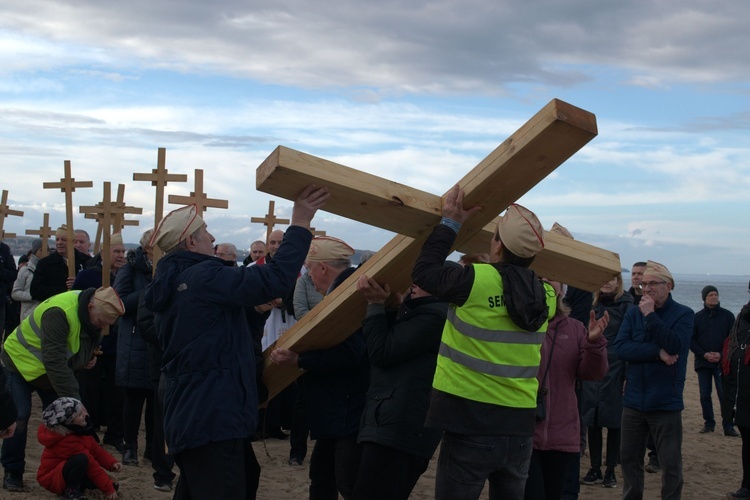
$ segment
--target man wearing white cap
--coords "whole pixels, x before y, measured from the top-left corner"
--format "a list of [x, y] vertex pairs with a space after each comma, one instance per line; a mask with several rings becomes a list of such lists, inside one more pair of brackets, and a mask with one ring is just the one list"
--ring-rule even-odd
[[532, 450], [538, 390], [537, 374], [541, 356], [540, 351], [549, 319], [555, 315], [556, 294], [550, 285], [541, 283], [529, 266], [544, 245], [542, 225], [534, 214], [520, 205], [511, 205], [499, 222], [490, 244], [490, 263], [477, 263], [459, 269], [444, 266], [461, 224], [481, 207], [464, 209], [463, 192], [456, 185], [445, 198], [442, 209], [443, 218], [425, 242], [412, 273], [413, 282], [427, 292], [451, 304], [443, 331], [426, 425], [444, 431], [436, 477], [436, 499], [479, 498], [487, 480], [491, 499], [523, 498]]
[[671, 273], [663, 264], [648, 260], [640, 285], [642, 297], [637, 307], [630, 308], [625, 315], [613, 346], [618, 357], [628, 363], [627, 382], [623, 396], [623, 408], [621, 434], [621, 457], [623, 481], [623, 499], [643, 499], [644, 479], [644, 455], [649, 434], [653, 435], [662, 475], [661, 499], [680, 499], [683, 483], [681, 451], [683, 396], [689, 348], [693, 330], [694, 316], [692, 309], [674, 301], [670, 293], [675, 284]]
[[[359, 329], [342, 342], [330, 348], [299, 353], [277, 348], [271, 353], [271, 359], [274, 363], [293, 366], [305, 370], [304, 389], [310, 435], [315, 442], [310, 461], [310, 480], [309, 498], [313, 500], [337, 498], [339, 492], [346, 499], [352, 498], [361, 452], [357, 437], [369, 382], [369, 365], [366, 352], [366, 346], [362, 330]], [[351, 265], [350, 257], [354, 254], [354, 249], [342, 240], [328, 236], [313, 238], [308, 254], [306, 265], [308, 273], [318, 292], [327, 295], [347, 279], [355, 270]]]
[[151, 241], [166, 253], [159, 262], [154, 280], [144, 291], [144, 306], [154, 313], [154, 324], [163, 350], [162, 373], [166, 380], [166, 392], [164, 400], [164, 428], [167, 445], [181, 471], [175, 494], [175, 498], [255, 498], [260, 470], [251, 445], [251, 438], [257, 429], [258, 397], [253, 341], [244, 308], [263, 304], [291, 290], [307, 253], [312, 236], [308, 228], [315, 212], [324, 205], [329, 195], [327, 189], [308, 185], [295, 202], [290, 226], [273, 261], [264, 266], [230, 267], [213, 255], [213, 239], [194, 204], [174, 211], [163, 218]]
[[31, 393], [36, 391], [45, 407], [59, 397], [72, 397], [80, 400], [78, 381], [75, 376], [76, 371], [93, 367], [96, 362], [95, 351], [101, 340], [101, 329], [106, 325], [112, 325], [124, 312], [124, 307], [116, 292], [111, 287], [61, 293], [42, 302], [6, 339], [0, 359], [7, 374], [9, 387], [18, 408], [17, 432], [12, 438], [3, 440], [1, 461], [5, 471], [3, 487], [11, 491], [20, 491], [24, 488], [22, 476], [25, 466], [25, 450], [28, 420], [31, 412]]

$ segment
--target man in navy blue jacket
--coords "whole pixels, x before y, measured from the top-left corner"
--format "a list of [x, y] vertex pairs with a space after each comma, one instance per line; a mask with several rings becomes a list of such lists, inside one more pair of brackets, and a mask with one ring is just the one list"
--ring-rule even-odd
[[698, 376], [700, 399], [704, 421], [704, 427], [698, 432], [703, 433], [713, 432], [715, 428], [715, 422], [712, 401], [712, 385], [715, 381], [717, 395], [720, 405], [724, 435], [732, 437], [739, 437], [739, 433], [734, 428], [730, 413], [724, 404], [722, 375], [720, 363], [723, 345], [731, 330], [734, 323], [734, 314], [728, 310], [720, 307], [718, 289], [711, 285], [704, 287], [701, 293], [705, 308], [695, 314], [693, 333], [690, 347], [695, 357], [695, 370]]
[[250, 441], [257, 429], [258, 397], [253, 341], [245, 310], [284, 295], [293, 287], [312, 240], [310, 221], [329, 196], [327, 189], [308, 185], [295, 202], [290, 226], [272, 263], [263, 266], [233, 267], [213, 255], [213, 238], [193, 205], [173, 211], [162, 220], [151, 241], [167, 253], [159, 262], [154, 280], [144, 291], [144, 305], [154, 313], [154, 323], [163, 352], [162, 371], [166, 381], [164, 404], [164, 428], [167, 445], [181, 471], [174, 498], [255, 498], [260, 470]]
[[681, 450], [682, 440], [682, 426], [683, 394], [690, 341], [692, 334], [694, 313], [691, 309], [674, 301], [670, 293], [674, 286], [673, 277], [666, 267], [656, 262], [648, 261], [640, 286], [644, 293], [638, 305], [626, 313], [613, 346], [619, 358], [628, 362], [626, 386], [624, 396], [621, 435], [621, 456], [624, 485], [623, 500], [643, 498], [644, 476], [643, 459], [649, 434], [653, 436], [660, 462], [662, 475], [661, 499], [680, 499], [683, 483]]

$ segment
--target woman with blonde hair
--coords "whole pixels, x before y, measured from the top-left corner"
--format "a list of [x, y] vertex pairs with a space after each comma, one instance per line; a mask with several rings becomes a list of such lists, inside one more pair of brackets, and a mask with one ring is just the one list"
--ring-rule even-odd
[[[584, 382], [582, 386], [582, 421], [588, 428], [588, 438], [591, 466], [587, 474], [581, 479], [581, 483], [587, 485], [601, 484], [609, 489], [617, 486], [615, 468], [619, 461], [620, 435], [622, 408], [622, 399], [625, 377], [625, 362], [619, 360], [614, 350], [611, 346], [617, 334], [626, 311], [634, 305], [632, 296], [624, 291], [622, 276], [618, 274], [594, 293], [592, 310], [598, 318], [607, 313], [609, 317], [609, 324], [604, 333], [608, 343], [607, 354], [609, 369], [603, 380]], [[603, 428], [607, 428], [607, 450], [605, 475], [601, 474], [603, 439]]]

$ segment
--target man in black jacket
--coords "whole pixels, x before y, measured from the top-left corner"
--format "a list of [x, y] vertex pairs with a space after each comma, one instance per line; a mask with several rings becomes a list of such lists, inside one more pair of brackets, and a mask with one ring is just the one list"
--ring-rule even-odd
[[[369, 380], [365, 341], [360, 328], [341, 343], [331, 348], [297, 353], [284, 349], [275, 349], [270, 356], [274, 363], [294, 366], [307, 371], [305, 375], [305, 393], [307, 405], [307, 414], [311, 437], [316, 441], [310, 460], [310, 500], [337, 499], [339, 492], [346, 499], [351, 499], [358, 469], [361, 450], [357, 442], [357, 435]], [[332, 291], [354, 272], [349, 258], [355, 251], [341, 240], [325, 236], [314, 238], [310, 246], [306, 266], [313, 282], [320, 293], [326, 294]]]
[[4, 332], [6, 316], [6, 309], [7, 305], [10, 300], [10, 294], [18, 273], [14, 258], [8, 245], [0, 241], [0, 330], [1, 338], [5, 337]]
[[704, 421], [704, 427], [698, 432], [703, 433], [713, 432], [715, 428], [714, 412], [712, 402], [712, 383], [715, 383], [717, 396], [721, 407], [723, 429], [726, 436], [733, 437], [740, 437], [732, 423], [731, 415], [728, 415], [725, 406], [720, 404], [724, 401], [722, 376], [720, 364], [722, 347], [725, 340], [728, 336], [734, 323], [734, 315], [726, 309], [720, 307], [719, 294], [716, 287], [709, 285], [704, 287], [701, 293], [705, 308], [695, 314], [693, 333], [690, 348], [693, 352], [695, 357], [695, 370], [698, 376], [700, 399]]
[[[31, 295], [34, 300], [43, 301], [55, 295], [71, 290], [75, 279], [68, 277], [67, 254], [67, 247], [68, 243], [66, 225], [61, 225], [55, 233], [55, 252], [39, 260], [31, 283], [30, 290]], [[76, 274], [82, 270], [91, 257], [76, 250], [75, 255], [75, 264]]]

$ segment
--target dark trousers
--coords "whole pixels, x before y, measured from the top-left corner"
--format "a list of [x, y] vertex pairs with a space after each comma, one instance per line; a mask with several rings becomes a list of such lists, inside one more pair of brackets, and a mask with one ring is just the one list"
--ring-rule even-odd
[[750, 488], [750, 427], [742, 427], [738, 426], [738, 429], [741, 435], [742, 442], [741, 459], [742, 459], [743, 473], [741, 487]]
[[524, 500], [560, 500], [566, 475], [571, 461], [580, 456], [579, 453], [564, 452], [555, 450], [548, 450], [544, 451], [533, 449], [529, 469], [529, 474], [526, 482]]
[[727, 419], [724, 413], [721, 403], [724, 399], [723, 392], [723, 380], [720, 366], [713, 368], [701, 368], [696, 370], [698, 377], [700, 400], [702, 411], [702, 415], [706, 425], [714, 427], [716, 422], [715, 421], [712, 400], [712, 385], [715, 385], [717, 397], [720, 404], [720, 410], [722, 410], [722, 427], [725, 429], [732, 428], [731, 419]]
[[167, 454], [164, 433], [164, 396], [166, 389], [166, 377], [162, 374], [158, 384], [158, 389], [154, 399], [153, 423], [152, 452], [151, 458], [154, 471], [153, 476], [155, 481], [171, 483], [176, 475], [172, 471], [174, 464], [174, 460], [172, 456]]
[[94, 482], [87, 476], [88, 458], [85, 454], [76, 454], [67, 459], [62, 471], [62, 475], [65, 482], [66, 488], [77, 490], [81, 492], [85, 489], [98, 490]]
[[145, 412], [146, 452], [150, 455], [152, 448], [154, 391], [150, 389], [145, 389], [125, 388], [125, 393], [123, 418], [124, 430], [124, 441], [126, 446], [131, 448], [137, 451], [137, 441], [141, 420], [141, 416], [145, 403]]
[[[42, 408], [46, 408], [57, 398], [57, 394], [51, 390], [44, 390], [36, 388], [30, 384], [19, 374], [5, 370], [9, 391], [14, 401], [18, 411], [16, 431], [13, 436], [2, 441], [1, 461], [5, 471], [19, 474], [23, 474], [25, 467], [25, 452], [28, 430], [28, 424], [31, 412], [31, 394], [36, 391], [42, 402]], [[36, 440], [36, 429], [34, 435]]]
[[79, 390], [82, 402], [87, 409], [95, 427], [106, 424], [107, 428], [104, 437], [104, 441], [122, 441], [124, 437], [124, 430], [123, 419], [124, 391], [120, 388], [115, 386], [115, 366], [116, 356], [111, 354], [101, 354], [97, 359], [95, 366], [88, 370], [80, 370], [76, 375], [79, 382]]
[[290, 459], [295, 459], [304, 460], [308, 452], [307, 441], [309, 434], [309, 425], [307, 421], [307, 409], [305, 392], [305, 376], [303, 375], [295, 381], [297, 387], [293, 412], [292, 424], [290, 431]]
[[436, 500], [461, 500], [478, 499], [486, 482], [489, 482], [489, 500], [519, 499], [523, 498], [532, 451], [532, 436], [475, 436], [455, 434], [446, 431], [443, 435], [436, 476]]
[[345, 500], [353, 499], [353, 491], [357, 476], [361, 454], [361, 446], [356, 442], [356, 434], [348, 437], [321, 439], [316, 440], [310, 459], [309, 477], [311, 481], [309, 491], [311, 500], [337, 500], [339, 491]]
[[644, 479], [644, 454], [650, 433], [653, 437], [660, 463], [662, 478], [661, 499], [666, 500], [677, 499], [681, 497], [683, 482], [681, 449], [682, 443], [682, 424], [681, 411], [664, 411], [642, 412], [627, 407], [623, 409], [621, 432], [621, 451], [623, 486], [623, 500], [643, 499]]
[[[588, 439], [590, 454], [591, 468], [601, 468], [602, 462], [603, 434], [603, 427], [588, 427]], [[621, 431], [619, 428], [607, 428], [606, 468], [615, 468], [619, 462]]]
[[369, 442], [361, 443], [362, 450], [361, 459], [354, 489], [354, 499], [359, 500], [407, 500], [419, 478], [427, 468], [429, 459], [404, 452], [391, 447]]
[[173, 500], [234, 499], [255, 499], [260, 478], [260, 467], [253, 450], [250, 438], [212, 442], [197, 448], [183, 451], [175, 455], [175, 461], [180, 469], [180, 475], [174, 494]]

